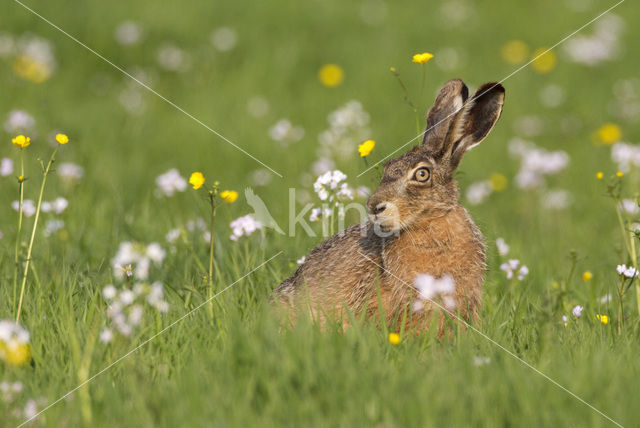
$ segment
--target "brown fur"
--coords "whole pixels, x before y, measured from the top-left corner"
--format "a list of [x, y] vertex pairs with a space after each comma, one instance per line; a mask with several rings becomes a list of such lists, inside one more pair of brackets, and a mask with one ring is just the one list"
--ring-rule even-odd
[[[420, 274], [427, 273], [437, 277], [447, 274], [452, 276], [456, 285], [455, 293], [456, 311], [467, 320], [477, 318], [482, 296], [482, 288], [485, 268], [485, 248], [482, 235], [458, 200], [458, 187], [453, 175], [464, 153], [484, 139], [500, 117], [505, 91], [500, 84], [484, 84], [469, 100], [466, 86], [459, 80], [452, 80], [443, 87], [427, 117], [427, 128], [422, 145], [387, 163], [379, 187], [366, 203], [371, 221], [353, 226], [323, 242], [313, 250], [293, 276], [282, 283], [273, 294], [276, 300], [289, 310], [293, 322], [300, 311], [309, 311], [315, 319], [339, 317], [346, 324], [345, 308], [356, 314], [380, 318], [380, 310], [387, 321], [412, 310], [410, 304], [417, 296], [413, 280]], [[427, 304], [422, 312], [412, 315], [407, 322], [419, 330], [427, 327], [433, 314], [434, 304]], [[421, 168], [428, 168], [430, 178], [424, 182], [415, 178], [416, 171]]]

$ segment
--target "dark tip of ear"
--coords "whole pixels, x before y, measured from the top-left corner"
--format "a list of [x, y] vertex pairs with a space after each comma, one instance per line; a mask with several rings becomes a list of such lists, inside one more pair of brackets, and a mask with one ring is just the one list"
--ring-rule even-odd
[[474, 95], [474, 99], [478, 99], [486, 94], [497, 95], [499, 94], [504, 95], [505, 89], [500, 83], [496, 82], [490, 82], [482, 85], [477, 89]]

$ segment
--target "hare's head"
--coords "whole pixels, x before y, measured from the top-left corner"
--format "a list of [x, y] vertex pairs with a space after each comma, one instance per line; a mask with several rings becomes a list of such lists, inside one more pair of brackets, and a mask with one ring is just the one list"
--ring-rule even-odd
[[468, 99], [468, 89], [461, 80], [450, 80], [441, 90], [427, 116], [427, 125], [422, 144], [403, 155], [386, 163], [383, 176], [378, 188], [366, 203], [371, 220], [385, 231], [409, 228], [419, 220], [440, 215], [455, 207], [458, 202], [458, 189], [453, 175], [465, 152], [476, 146], [488, 135], [500, 116], [504, 99], [504, 89], [499, 83], [488, 83], [481, 86], [472, 97]]

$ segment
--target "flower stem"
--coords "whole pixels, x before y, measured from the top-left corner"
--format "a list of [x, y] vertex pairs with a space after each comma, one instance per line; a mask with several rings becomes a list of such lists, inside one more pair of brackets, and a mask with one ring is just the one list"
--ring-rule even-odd
[[19, 179], [19, 212], [18, 225], [16, 234], [14, 266], [13, 289], [13, 302], [12, 307], [14, 310], [16, 306], [17, 290], [17, 281], [19, 266], [19, 248], [23, 217], [23, 204], [24, 182], [24, 152], [22, 148], [20, 151], [21, 171]]
[[33, 245], [35, 238], [39, 216], [41, 209], [42, 200], [47, 177], [55, 160], [55, 156], [59, 147], [55, 148], [47, 164], [46, 168], [43, 168], [43, 177], [37, 204], [35, 216], [29, 244], [27, 251], [27, 254], [25, 266], [22, 278], [19, 301], [16, 316], [16, 321], [19, 323], [25, 289], [31, 257]]
[[214, 229], [216, 209], [215, 190], [209, 191], [209, 196], [211, 207], [210, 235], [209, 262], [208, 289], [208, 296], [210, 300], [209, 305], [209, 310], [210, 316], [213, 316], [213, 273], [214, 251]]

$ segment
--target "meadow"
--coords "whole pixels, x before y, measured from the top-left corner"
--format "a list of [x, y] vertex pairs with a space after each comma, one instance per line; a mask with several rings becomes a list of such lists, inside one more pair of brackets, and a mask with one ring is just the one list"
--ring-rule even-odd
[[[638, 72], [640, 7], [630, 1], [616, 1], [574, 0], [527, 2], [432, 1], [184, 2], [23, 1], [4, 1], [0, 12], [0, 426], [71, 426], [638, 426], [640, 409], [633, 404], [640, 392], [640, 281], [637, 274], [640, 230], [640, 78]], [[282, 235], [252, 219], [244, 188], [251, 187], [286, 233], [290, 219], [290, 189], [295, 189], [295, 211], [322, 204], [313, 184], [325, 171], [343, 171], [350, 201], [363, 203], [380, 178], [374, 165], [398, 149], [400, 154], [419, 142], [425, 114], [443, 83], [452, 78], [462, 78], [472, 90], [488, 81], [502, 81], [507, 94], [502, 117], [488, 138], [464, 158], [457, 174], [462, 201], [486, 237], [488, 264], [480, 321], [445, 338], [430, 332], [416, 335], [360, 318], [347, 330], [302, 319], [294, 327], [284, 326], [268, 304], [271, 291], [294, 272], [300, 259], [322, 240], [320, 223], [309, 221], [316, 237], [298, 228]], [[361, 158], [357, 148], [367, 140], [375, 140], [372, 152]], [[412, 61], [413, 55], [427, 51], [435, 56], [424, 64]], [[215, 192], [215, 222], [211, 230], [210, 191]], [[55, 150], [55, 158], [43, 184], [43, 172]]]

